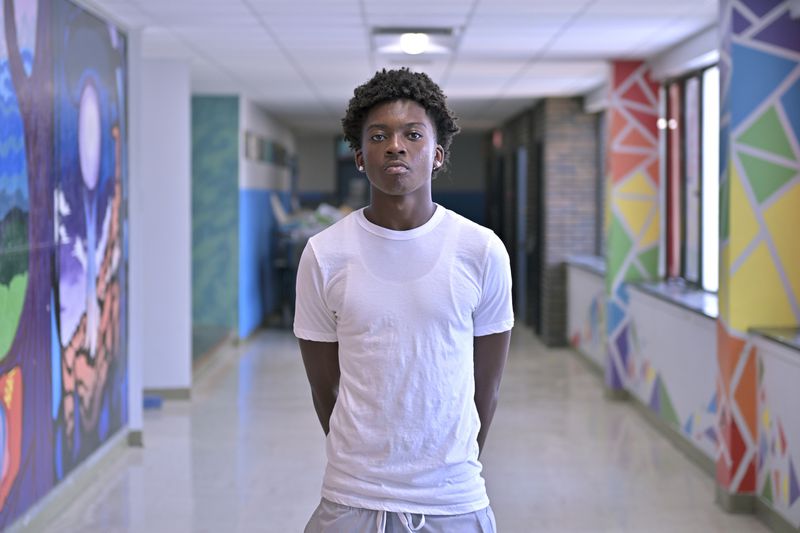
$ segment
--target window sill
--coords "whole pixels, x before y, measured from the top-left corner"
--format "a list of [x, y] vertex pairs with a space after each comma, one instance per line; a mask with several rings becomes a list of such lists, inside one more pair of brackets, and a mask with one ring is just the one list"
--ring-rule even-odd
[[751, 333], [775, 342], [800, 352], [800, 327], [784, 327], [782, 328], [752, 328], [748, 331]]
[[689, 285], [673, 282], [661, 281], [663, 282], [642, 282], [629, 285], [655, 297], [713, 320], [718, 319], [718, 299], [717, 295]]
[[590, 255], [575, 255], [567, 257], [567, 264], [600, 276], [605, 278], [606, 270], [605, 260], [603, 257]]

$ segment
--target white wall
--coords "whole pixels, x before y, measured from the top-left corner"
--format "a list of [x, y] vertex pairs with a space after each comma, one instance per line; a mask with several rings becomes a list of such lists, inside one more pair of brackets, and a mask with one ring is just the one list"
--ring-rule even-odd
[[240, 171], [239, 185], [241, 189], [272, 190], [288, 190], [290, 186], [290, 173], [289, 168], [251, 161], [245, 158], [245, 150], [244, 133], [249, 132], [254, 133], [268, 140], [276, 142], [284, 147], [291, 155], [297, 151], [294, 136], [290, 130], [269, 116], [265, 110], [249, 99], [243, 96], [240, 99]]
[[141, 75], [138, 137], [140, 142], [138, 172], [131, 175], [130, 249], [131, 265], [131, 349], [143, 358], [142, 386], [146, 389], [189, 389], [191, 385], [191, 185], [190, 73], [188, 63], [172, 60], [142, 60]]
[[[629, 315], [628, 330], [627, 340], [629, 344], [627, 372], [624, 379], [627, 389], [635, 399], [660, 415], [693, 446], [713, 462], [717, 458], [716, 431], [717, 418], [716, 385], [717, 376], [716, 323], [714, 319], [657, 297], [631, 284], [626, 288], [629, 295]], [[607, 366], [606, 345], [607, 312], [604, 293], [604, 278], [571, 264], [568, 268], [568, 332], [573, 346], [603, 368]], [[657, 402], [652, 402], [657, 394]]]
[[[676, 429], [693, 445], [713, 461], [717, 458], [716, 437], [710, 438], [706, 432], [709, 428], [716, 429], [717, 411], [708, 409], [716, 392], [718, 367], [716, 338], [717, 332], [715, 320], [659, 298], [630, 285], [630, 313], [633, 331], [630, 354], [633, 371], [628, 377], [628, 388], [644, 405], [649, 405], [658, 379], [662, 382], [677, 416], [679, 425]], [[685, 427], [691, 417], [691, 428]], [[665, 400], [662, 395], [661, 402], [663, 408]]]
[[335, 137], [331, 135], [317, 135], [315, 136], [305, 136], [297, 138], [297, 150], [299, 177], [298, 187], [300, 191], [306, 191], [332, 193], [336, 191], [336, 168]]
[[129, 91], [128, 98], [129, 155], [128, 159], [129, 193], [129, 254], [128, 364], [128, 424], [131, 431], [141, 432], [143, 428], [143, 408], [142, 385], [143, 357], [142, 341], [143, 337], [141, 329], [145, 309], [138, 290], [141, 285], [139, 273], [138, 251], [142, 246], [137, 238], [140, 234], [137, 223], [142, 219], [138, 215], [134, 217], [133, 213], [143, 213], [141, 206], [144, 191], [139, 179], [142, 166], [141, 149], [142, 145], [141, 110], [142, 91], [141, 74], [142, 66], [141, 43], [141, 30], [130, 30], [128, 34]]
[[[759, 423], [760, 443], [763, 447], [760, 451], [757, 488], [760, 492], [767, 482], [767, 477], [772, 487], [772, 502], [767, 502], [794, 527], [800, 527], [800, 499], [792, 501], [790, 496], [791, 476], [798, 473], [791, 471], [800, 464], [800, 453], [797, 448], [800, 441], [800, 413], [798, 413], [798, 400], [797, 385], [800, 381], [800, 355], [796, 350], [756, 335], [754, 342], [759, 358], [760, 373], [757, 416]], [[738, 424], [746, 424], [738, 409], [734, 413]], [[773, 442], [778, 446], [766, 446]]]
[[567, 331], [570, 344], [590, 359], [598, 366], [602, 368], [606, 366], [606, 358], [605, 331], [606, 323], [604, 318], [606, 311], [605, 280], [602, 275], [588, 272], [580, 267], [568, 264], [567, 271], [567, 291], [568, 295], [567, 308]]

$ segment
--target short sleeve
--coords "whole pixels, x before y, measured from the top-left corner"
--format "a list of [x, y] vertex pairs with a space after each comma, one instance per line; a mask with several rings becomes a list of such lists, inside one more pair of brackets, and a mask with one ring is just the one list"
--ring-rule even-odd
[[510, 330], [514, 324], [512, 301], [512, 283], [509, 256], [503, 244], [496, 235], [492, 235], [487, 247], [487, 252], [484, 268], [480, 301], [473, 315], [474, 336], [481, 336], [504, 332]]
[[338, 340], [336, 329], [336, 321], [334, 313], [327, 306], [325, 300], [325, 287], [323, 274], [310, 241], [304, 249], [297, 270], [294, 330], [295, 336], [300, 339], [322, 342], [334, 342]]

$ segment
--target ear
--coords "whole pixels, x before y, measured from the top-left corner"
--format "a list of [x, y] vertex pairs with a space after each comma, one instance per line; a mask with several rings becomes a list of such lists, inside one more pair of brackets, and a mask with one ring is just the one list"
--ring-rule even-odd
[[354, 155], [354, 158], [356, 166], [359, 171], [363, 172], [364, 166], [364, 159], [363, 154], [361, 150], [357, 150]]
[[441, 167], [444, 161], [445, 152], [441, 145], [437, 144], [435, 148], [434, 158], [433, 163], [433, 172], [438, 171]]

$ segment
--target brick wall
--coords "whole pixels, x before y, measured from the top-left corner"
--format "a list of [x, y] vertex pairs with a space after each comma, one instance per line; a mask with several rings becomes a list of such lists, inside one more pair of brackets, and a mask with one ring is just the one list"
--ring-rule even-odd
[[581, 100], [576, 98], [552, 98], [545, 101], [543, 114], [544, 148], [544, 167], [542, 189], [544, 195], [542, 273], [541, 279], [542, 313], [541, 337], [544, 343], [551, 346], [567, 344], [566, 323], [566, 274], [565, 261], [570, 254], [593, 254], [596, 246], [597, 197], [598, 177], [597, 148], [597, 116], [584, 113]]
[[[548, 346], [566, 345], [566, 270], [564, 261], [571, 254], [590, 254], [595, 253], [598, 215], [596, 206], [598, 190], [597, 116], [584, 113], [581, 100], [576, 98], [554, 98], [544, 100], [505, 123], [501, 128], [503, 142], [500, 148], [494, 148], [489, 159], [503, 158], [503, 176], [491, 173], [488, 179], [503, 182], [487, 184], [487, 201], [493, 204], [503, 216], [492, 218], [491, 226], [503, 239], [510, 254], [515, 284], [521, 283], [523, 275], [526, 288], [526, 305], [523, 313], [515, 294], [515, 309], [518, 319], [524, 317], [526, 324], [532, 327]], [[516, 272], [516, 207], [514, 159], [520, 146], [526, 148], [528, 155], [526, 215], [527, 247], [527, 272]]]

